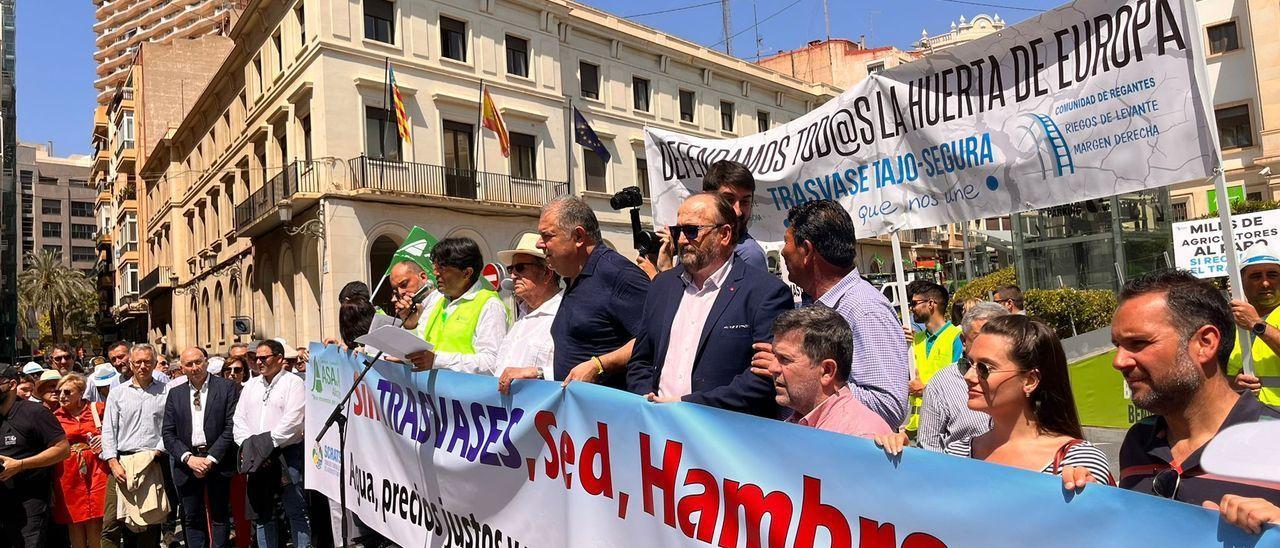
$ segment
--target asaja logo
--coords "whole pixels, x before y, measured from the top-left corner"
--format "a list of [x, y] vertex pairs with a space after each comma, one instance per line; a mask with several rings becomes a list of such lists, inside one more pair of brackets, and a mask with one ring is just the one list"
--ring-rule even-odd
[[320, 359], [312, 359], [312, 385], [311, 390], [314, 395], [319, 396], [317, 399], [331, 403], [335, 403], [342, 390], [338, 378], [338, 368], [332, 361]]

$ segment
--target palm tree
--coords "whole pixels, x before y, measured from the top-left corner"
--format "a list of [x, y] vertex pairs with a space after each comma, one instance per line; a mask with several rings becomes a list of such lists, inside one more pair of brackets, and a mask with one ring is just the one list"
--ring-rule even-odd
[[47, 316], [52, 337], [55, 342], [63, 342], [67, 323], [74, 311], [94, 302], [97, 296], [92, 282], [81, 272], [64, 265], [59, 254], [43, 250], [28, 252], [28, 267], [19, 276], [18, 282], [21, 300], [38, 316]]

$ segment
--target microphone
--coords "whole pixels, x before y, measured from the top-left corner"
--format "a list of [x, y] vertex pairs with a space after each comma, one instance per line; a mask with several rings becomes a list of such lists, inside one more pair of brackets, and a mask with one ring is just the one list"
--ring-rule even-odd
[[511, 278], [503, 278], [500, 283], [500, 290], [508, 292], [513, 292], [515, 287], [514, 282]]

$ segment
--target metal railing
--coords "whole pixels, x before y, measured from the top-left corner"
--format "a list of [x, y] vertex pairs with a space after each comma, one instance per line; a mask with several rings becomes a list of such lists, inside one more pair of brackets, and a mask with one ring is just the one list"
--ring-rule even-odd
[[348, 161], [354, 177], [353, 184], [356, 189], [366, 188], [405, 194], [457, 198], [480, 201], [540, 206], [560, 195], [568, 193], [568, 183], [516, 177], [509, 175], [418, 163], [389, 161], [372, 158], [362, 155]]
[[172, 288], [172, 269], [168, 266], [159, 266], [140, 280], [139, 285], [140, 293], [143, 297], [147, 297], [158, 288]]
[[240, 231], [266, 215], [274, 211], [278, 202], [291, 197], [298, 192], [320, 192], [319, 171], [310, 162], [296, 161], [277, 174], [235, 207], [235, 230]]

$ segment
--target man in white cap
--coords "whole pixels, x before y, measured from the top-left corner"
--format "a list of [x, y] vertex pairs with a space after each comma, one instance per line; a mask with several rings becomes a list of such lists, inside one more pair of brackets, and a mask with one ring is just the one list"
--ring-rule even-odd
[[550, 330], [561, 301], [560, 276], [549, 267], [543, 250], [537, 248], [538, 234], [524, 234], [515, 249], [499, 251], [498, 257], [506, 266], [517, 302], [517, 320], [508, 331], [500, 347], [497, 364], [500, 371], [499, 391], [507, 394], [514, 379], [553, 379], [554, 345]]
[[44, 368], [39, 364], [35, 362], [27, 362], [24, 366], [22, 370], [22, 374], [25, 375], [39, 376], [44, 372]]
[[1230, 302], [1235, 324], [1250, 333], [1248, 338], [1252, 343], [1253, 375], [1244, 374], [1241, 340], [1237, 338], [1228, 365], [1228, 375], [1233, 377], [1236, 390], [1246, 389], [1254, 391], [1262, 403], [1273, 406], [1280, 405], [1280, 349], [1280, 313], [1274, 313], [1280, 305], [1280, 253], [1263, 244], [1255, 244], [1244, 252], [1241, 262], [1241, 274], [1246, 301], [1234, 300]]

